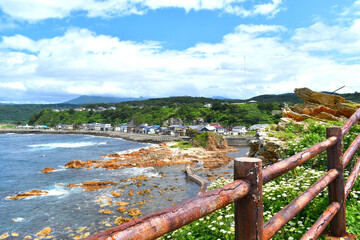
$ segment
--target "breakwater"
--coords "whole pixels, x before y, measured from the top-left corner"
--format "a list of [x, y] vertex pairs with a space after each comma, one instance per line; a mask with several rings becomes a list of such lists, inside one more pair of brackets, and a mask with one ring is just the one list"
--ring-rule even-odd
[[240, 137], [236, 137], [230, 136], [232, 137], [225, 137], [229, 146], [234, 146], [243, 147], [248, 146], [249, 141], [251, 140], [255, 140], [255, 137], [253, 136]]
[[177, 140], [187, 140], [186, 137], [162, 136], [164, 135], [150, 135], [133, 133], [129, 133], [110, 131], [92, 131], [70, 130], [51, 130], [29, 129], [30, 130], [24, 129], [0, 129], [0, 134], [10, 133], [21, 134], [60, 134], [64, 135], [69, 134], [84, 135], [88, 135], [104, 137], [119, 138], [126, 140], [138, 142], [151, 143], [156, 143], [169, 142]]

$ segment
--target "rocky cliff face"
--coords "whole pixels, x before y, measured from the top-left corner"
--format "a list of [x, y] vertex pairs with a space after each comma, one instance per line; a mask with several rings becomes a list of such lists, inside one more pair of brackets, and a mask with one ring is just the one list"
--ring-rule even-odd
[[263, 161], [263, 165], [269, 165], [274, 163], [278, 161], [281, 157], [281, 152], [283, 152], [287, 147], [285, 142], [273, 137], [269, 137], [265, 129], [259, 129], [256, 134], [255, 136], [255, 140], [250, 140], [249, 145], [250, 149], [248, 153], [248, 157], [252, 157], [261, 159]]
[[284, 118], [290, 118], [296, 121], [302, 121], [309, 118], [320, 121], [344, 121], [352, 115], [360, 106], [359, 104], [346, 100], [340, 96], [322, 93], [313, 91], [307, 88], [301, 88], [294, 91], [300, 98], [304, 99], [304, 104], [300, 105], [298, 104], [293, 107], [285, 107], [282, 112]]
[[182, 125], [184, 124], [182, 120], [180, 118], [174, 117], [176, 118], [171, 118], [166, 120], [163, 122], [163, 126], [167, 126], [166, 127], [168, 126], [175, 125]]

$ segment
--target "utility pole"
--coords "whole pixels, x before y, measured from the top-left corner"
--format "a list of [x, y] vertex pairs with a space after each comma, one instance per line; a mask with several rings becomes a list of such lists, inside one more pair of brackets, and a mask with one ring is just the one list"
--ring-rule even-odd
[[245, 87], [244, 91], [245, 97], [245, 104], [247, 100], [246, 97], [246, 56], [244, 56], [244, 77]]

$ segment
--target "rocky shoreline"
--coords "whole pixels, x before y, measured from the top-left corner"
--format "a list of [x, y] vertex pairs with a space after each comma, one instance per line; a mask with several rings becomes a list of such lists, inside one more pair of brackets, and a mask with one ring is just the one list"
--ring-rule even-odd
[[72, 130], [51, 130], [29, 129], [30, 130], [24, 129], [0, 129], [0, 134], [12, 133], [19, 134], [60, 134], [65, 135], [69, 134], [82, 135], [88, 135], [104, 137], [119, 138], [130, 141], [140, 142], [147, 143], [155, 143], [172, 142], [178, 140], [186, 140], [188, 137], [161, 136], [155, 135], [150, 135], [133, 133], [129, 133], [109, 131], [94, 131]]

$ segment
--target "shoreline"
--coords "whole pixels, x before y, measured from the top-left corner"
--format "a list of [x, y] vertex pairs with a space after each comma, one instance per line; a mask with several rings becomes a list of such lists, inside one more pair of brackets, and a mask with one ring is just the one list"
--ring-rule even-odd
[[[180, 141], [188, 141], [190, 137], [184, 136], [178, 136], [178, 137], [163, 135], [151, 135], [136, 133], [128, 133], [113, 131], [94, 131], [72, 130], [52, 130], [30, 129], [0, 129], [0, 134], [14, 133], [15, 134], [48, 134], [71, 135], [87, 135], [103, 137], [118, 138], [129, 141], [147, 143], [152, 143], [156, 144], [169, 142]], [[233, 146], [244, 147], [248, 146], [248, 141], [256, 139], [252, 136], [241, 136], [237, 137], [229, 136], [224, 138], [226, 138], [229, 146]]]
[[[202, 160], [208, 166], [199, 174], [210, 181], [225, 176], [229, 178], [232, 172], [227, 164], [231, 161], [230, 157], [226, 157], [228, 150], [207, 151], [201, 148], [191, 148], [186, 150], [178, 148], [172, 148], [173, 143], [166, 143], [158, 146], [148, 147], [120, 154], [105, 155], [100, 157], [109, 157], [94, 163], [92, 169], [86, 169], [86, 166], [80, 167], [84, 170], [89, 171], [98, 166], [104, 167], [108, 170], [127, 168], [141, 168], [153, 166], [157, 175], [149, 176], [145, 172], [138, 176], [123, 176], [115, 179], [110, 176], [99, 180], [91, 179], [84, 181], [73, 181], [68, 185], [60, 186], [67, 191], [72, 191], [69, 187], [80, 189], [76, 190], [86, 197], [85, 202], [79, 201], [82, 207], [92, 204], [87, 210], [89, 215], [95, 216], [97, 220], [81, 223], [76, 222], [74, 226], [67, 224], [63, 226], [54, 223], [42, 224], [35, 228], [33, 232], [27, 229], [15, 228], [11, 231], [4, 231], [10, 235], [14, 232], [23, 236], [35, 236], [41, 229], [52, 227], [52, 237], [56, 238], [79, 239], [95, 233], [118, 225], [125, 221], [132, 220], [158, 210], [160, 205], [162, 209], [184, 200], [187, 192], [199, 189], [188, 181], [183, 171], [186, 163], [192, 164], [194, 159]], [[48, 134], [64, 134], [65, 131], [17, 130], [13, 131], [0, 131], [0, 133], [5, 133]], [[66, 131], [66, 134], [82, 134], [82, 131]], [[94, 136], [110, 136], [101, 132], [90, 132], [94, 133], [101, 133]], [[31, 188], [34, 194], [39, 194], [35, 188]], [[71, 197], [79, 200], [76, 195]], [[40, 173], [44, 174], [57, 174], [55, 173]], [[11, 201], [23, 201], [15, 199]], [[136, 162], [136, 167], [132, 164]]]
[[155, 144], [166, 142], [172, 142], [178, 140], [186, 140], [188, 137], [182, 137], [150, 135], [134, 133], [129, 133], [110, 131], [93, 131], [71, 130], [51, 130], [29, 129], [30, 130], [24, 129], [0, 129], [0, 134], [14, 133], [15, 134], [53, 134], [66, 135], [70, 134], [77, 135], [87, 135], [104, 137], [119, 138], [130, 141], [146, 143], [157, 143]]

